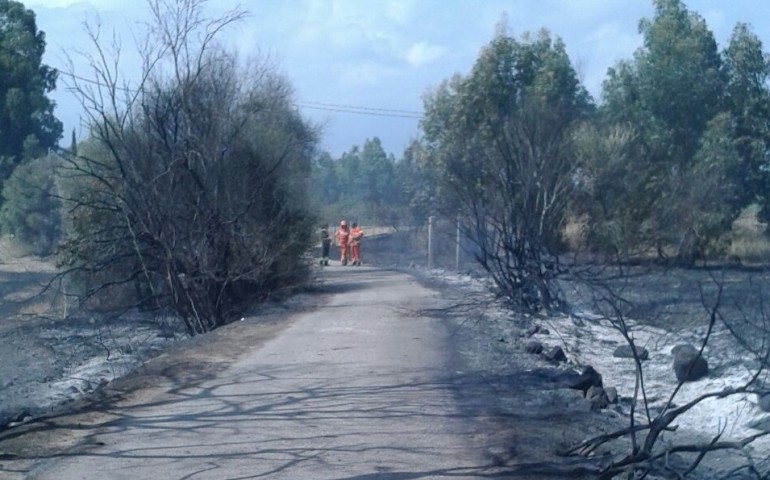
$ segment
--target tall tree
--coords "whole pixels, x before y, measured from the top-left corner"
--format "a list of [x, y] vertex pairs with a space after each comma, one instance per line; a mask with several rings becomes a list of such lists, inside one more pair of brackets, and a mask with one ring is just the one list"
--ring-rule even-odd
[[426, 98], [423, 128], [436, 174], [442, 184], [444, 212], [454, 219], [457, 214], [464, 219], [466, 232], [476, 245], [480, 264], [490, 273], [497, 284], [510, 299], [528, 309], [550, 308], [554, 306], [559, 242], [576, 170], [571, 144], [572, 132], [578, 122], [593, 111], [590, 98], [578, 79], [561, 40], [553, 40], [546, 30], [541, 31], [534, 37], [525, 34], [520, 41], [510, 37], [501, 29], [482, 51], [468, 77], [456, 77], [446, 82]]
[[406, 147], [402, 158], [396, 165], [396, 177], [400, 188], [402, 212], [399, 225], [410, 225], [414, 226], [427, 224], [429, 216], [436, 213], [437, 186], [435, 182], [436, 176], [429, 172], [430, 163], [426, 147], [420, 141], [414, 140]]
[[316, 155], [313, 160], [312, 177], [312, 189], [314, 201], [324, 205], [335, 203], [338, 201], [340, 194], [336, 170], [334, 160], [328, 152], [323, 151]]
[[395, 218], [393, 209], [400, 200], [399, 188], [395, 174], [395, 161], [392, 155], [387, 155], [382, 146], [379, 138], [375, 137], [366, 140], [361, 151], [360, 177], [359, 182], [361, 190], [358, 194], [369, 212], [379, 222], [383, 222], [393, 225]]
[[734, 124], [734, 139], [736, 152], [740, 159], [732, 173], [732, 178], [740, 186], [739, 207], [745, 206], [754, 201], [759, 200], [762, 206], [762, 216], [770, 219], [770, 193], [765, 185], [770, 185], [770, 176], [767, 171], [770, 166], [770, 90], [770, 56], [764, 52], [761, 40], [744, 24], [738, 24], [734, 29], [728, 45], [723, 53], [724, 63], [728, 79], [726, 105], [726, 110], [731, 114]]
[[655, 16], [650, 20], [641, 20], [640, 27], [645, 46], [636, 55], [637, 76], [645, 105], [654, 122], [662, 127], [662, 140], [667, 142], [666, 152], [673, 161], [685, 167], [692, 159], [699, 146], [700, 138], [708, 122], [721, 110], [725, 82], [721, 67], [721, 61], [716, 42], [704, 19], [696, 13], [688, 11], [681, 0], [655, 0]]
[[357, 219], [363, 215], [365, 209], [362, 200], [362, 193], [364, 190], [363, 178], [361, 174], [361, 149], [358, 145], [354, 145], [347, 151], [342, 154], [335, 162], [335, 170], [337, 182], [337, 210], [340, 218]]
[[73, 128], [71, 135], [71, 140], [69, 150], [70, 148], [70, 153], [74, 155], [77, 155], [77, 141], [75, 131]]
[[0, 0], [0, 181], [7, 179], [15, 167], [24, 160], [40, 156], [50, 147], [54, 147], [62, 135], [62, 124], [53, 116], [54, 104], [47, 96], [55, 87], [58, 72], [42, 63], [45, 46], [45, 34], [37, 29], [35, 14], [21, 3], [13, 0]]
[[603, 89], [602, 114], [607, 124], [630, 125], [636, 133], [640, 153], [628, 159], [635, 163], [626, 171], [635, 178], [619, 178], [620, 182], [643, 178], [643, 186], [633, 204], [628, 204], [639, 227], [639, 238], [656, 244], [662, 256], [666, 245], [676, 245], [686, 236], [698, 230], [698, 219], [690, 215], [691, 209], [678, 209], [692, 194], [686, 190], [695, 187], [691, 181], [703, 135], [713, 118], [724, 109], [726, 79], [715, 40], [702, 17], [688, 10], [680, 0], [655, 0], [655, 15], [639, 22], [644, 44], [635, 54], [632, 62], [624, 61], [609, 70]]

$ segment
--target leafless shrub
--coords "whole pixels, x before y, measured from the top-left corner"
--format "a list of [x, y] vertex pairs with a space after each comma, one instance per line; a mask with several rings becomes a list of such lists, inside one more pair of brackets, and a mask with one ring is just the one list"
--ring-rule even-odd
[[72, 88], [90, 116], [90, 138], [74, 152], [64, 152], [63, 183], [67, 184], [65, 200], [71, 219], [62, 257], [68, 275], [78, 280], [80, 300], [110, 308], [168, 308], [177, 313], [192, 336], [236, 319], [246, 303], [297, 281], [305, 272], [301, 258], [310, 242], [312, 225], [305, 196], [312, 152], [317, 134], [292, 107], [291, 88], [265, 61], [244, 66], [237, 56], [218, 47], [214, 41], [220, 32], [247, 14], [239, 9], [210, 20], [203, 15], [204, 0], [150, 0], [149, 4], [154, 20], [141, 52], [142, 71], [138, 86], [120, 83], [120, 45], [116, 42], [110, 52], [104, 45], [98, 28], [88, 29], [97, 54], [90, 58], [93, 82], [73, 75]]
[[[680, 380], [669, 394], [662, 407], [655, 414], [651, 408], [651, 400], [645, 387], [645, 370], [630, 327], [624, 312], [627, 308], [625, 299], [608, 288], [598, 295], [595, 304], [596, 308], [621, 334], [628, 345], [632, 348], [635, 371], [635, 386], [629, 414], [629, 425], [624, 428], [586, 440], [568, 449], [565, 454], [593, 455], [602, 446], [626, 439], [630, 447], [628, 451], [611, 456], [599, 473], [599, 478], [606, 479], [615, 478], [620, 475], [630, 478], [643, 478], [659, 469], [662, 461], [665, 470], [679, 478], [683, 478], [694, 472], [708, 454], [722, 450], [741, 451], [761, 437], [768, 436], [770, 432], [760, 432], [731, 440], [722, 439], [728, 425], [722, 424], [718, 432], [708, 441], [686, 439], [671, 443], [662, 441], [662, 434], [667, 431], [676, 431], [685, 414], [704, 401], [762, 392], [761, 381], [765, 374], [770, 356], [767, 331], [770, 320], [760, 302], [757, 312], [761, 315], [756, 319], [744, 314], [741, 323], [748, 326], [755, 335], [760, 331], [762, 339], [747, 340], [745, 333], [741, 334], [735, 328], [736, 321], [726, 321], [723, 313], [725, 309], [724, 280], [711, 276], [717, 288], [715, 293], [707, 294], [701, 288], [701, 301], [708, 315], [706, 329], [697, 352], [698, 357], [702, 356], [717, 327], [723, 325], [735, 336], [747, 356], [747, 363], [752, 365], [750, 377], [745, 381], [710, 391], [705, 391], [691, 399], [679, 399], [685, 379]], [[759, 465], [751, 455], [747, 454], [746, 463], [727, 474], [732, 475], [739, 471], [754, 472], [757, 478], [766, 478], [770, 471], [762, 473]], [[690, 454], [685, 466], [672, 466], [666, 461], [671, 454]]]

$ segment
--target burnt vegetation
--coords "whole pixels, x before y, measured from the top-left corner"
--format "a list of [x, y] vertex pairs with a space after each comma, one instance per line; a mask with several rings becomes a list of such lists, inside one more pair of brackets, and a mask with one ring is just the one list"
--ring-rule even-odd
[[[628, 450], [611, 458], [598, 474], [640, 479], [654, 471], [656, 462], [675, 452], [694, 454], [688, 465], [674, 472], [681, 477], [692, 474], [708, 451], [743, 448], [764, 434], [726, 441], [721, 432], [706, 443], [661, 446], [660, 438], [693, 406], [714, 397], [764, 393], [770, 341], [764, 293], [736, 301], [723, 295], [723, 281], [714, 275], [716, 288], [702, 295], [706, 331], [696, 355], [702, 357], [716, 327], [730, 331], [753, 368], [748, 380], [676, 406], [681, 381], [663, 410], [652, 414], [644, 390], [645, 371], [628, 324], [654, 320], [620, 290], [631, 265], [686, 268], [751, 262], [764, 269], [768, 260], [764, 221], [770, 218], [770, 58], [748, 25], [739, 24], [721, 51], [704, 19], [679, 0], [653, 0], [654, 16], [639, 23], [643, 44], [630, 60], [621, 60], [609, 70], [598, 101], [588, 94], [562, 40], [545, 30], [513, 37], [503, 21], [468, 73], [450, 78], [425, 93], [420, 135], [397, 160], [375, 137], [335, 158], [318, 148], [319, 130], [298, 113], [290, 84], [266, 59], [245, 59], [218, 43], [221, 33], [248, 16], [239, 8], [214, 19], [205, 16], [205, 0], [149, 0], [153, 21], [138, 46], [142, 69], [138, 81], [124, 82], [120, 73], [122, 46], [94, 24], [87, 27], [96, 54], [87, 57], [92, 79], [71, 71], [64, 79], [87, 113], [88, 137], [62, 150], [54, 146], [62, 131], [48, 101], [24, 110], [28, 120], [0, 150], [0, 178], [3, 182], [2, 231], [32, 246], [34, 253], [55, 254], [61, 268], [54, 283], [81, 307], [117, 315], [139, 309], [169, 314], [194, 336], [236, 320], [251, 304], [302, 284], [311, 268], [305, 257], [316, 241], [317, 226], [344, 217], [362, 224], [392, 226], [406, 241], [423, 238], [430, 218], [444, 228], [451, 244], [457, 228], [465, 256], [493, 280], [498, 295], [519, 311], [541, 316], [571, 312], [565, 284], [591, 292], [591, 308], [621, 333], [633, 352], [637, 385], [628, 428], [580, 443], [566, 453], [589, 455], [615, 440], [628, 440]], [[4, 90], [24, 88], [39, 98], [55, 86], [57, 74], [39, 63], [44, 41], [31, 22], [31, 31], [15, 32], [37, 40], [36, 60], [43, 78], [16, 78], [0, 85]], [[740, 223], [750, 218], [760, 254], [741, 247]], [[757, 478], [768, 478], [767, 462], [739, 467]], [[10, 17], [28, 18], [16, 2], [0, 3]], [[9, 68], [20, 60], [1, 48], [0, 62]]]
[[116, 44], [107, 52], [96, 26], [88, 31], [99, 54], [90, 60], [97, 79], [92, 83], [73, 77], [73, 86], [90, 118], [89, 139], [59, 154], [60, 201], [67, 214], [68, 228], [59, 251], [64, 276], [72, 280], [71, 291], [82, 305], [110, 310], [141, 308], [175, 312], [190, 335], [206, 332], [234, 320], [250, 304], [298, 283], [307, 272], [301, 258], [309, 246], [313, 226], [306, 192], [310, 170], [310, 157], [317, 139], [316, 130], [293, 109], [291, 86], [266, 63], [258, 60], [243, 61], [214, 43], [218, 33], [246, 15], [238, 10], [213, 20], [202, 17], [201, 2], [190, 0], [169, 4], [157, 1], [150, 4], [156, 23], [143, 49], [144, 68], [140, 84], [119, 84], [113, 62], [121, 52]]

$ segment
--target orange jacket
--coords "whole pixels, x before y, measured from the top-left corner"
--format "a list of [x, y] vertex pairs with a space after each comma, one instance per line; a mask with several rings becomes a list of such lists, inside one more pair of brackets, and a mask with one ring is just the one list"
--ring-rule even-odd
[[360, 227], [356, 226], [356, 227], [351, 228], [350, 233], [351, 238], [351, 242], [349, 243], [355, 244], [359, 243], [363, 236], [363, 233]]
[[346, 228], [346, 229], [339, 228], [336, 233], [335, 235], [337, 240], [337, 244], [340, 245], [347, 245], [349, 242], [350, 234], [350, 230]]

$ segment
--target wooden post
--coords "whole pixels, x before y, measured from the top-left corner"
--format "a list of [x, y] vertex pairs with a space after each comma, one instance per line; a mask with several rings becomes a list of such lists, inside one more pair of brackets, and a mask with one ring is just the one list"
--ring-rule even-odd
[[429, 216], [428, 223], [428, 269], [433, 269], [433, 240], [432, 242], [434, 216]]
[[459, 271], [460, 262], [461, 236], [460, 222], [460, 218], [458, 215], [456, 223], [456, 244], [455, 267], [455, 271]]

